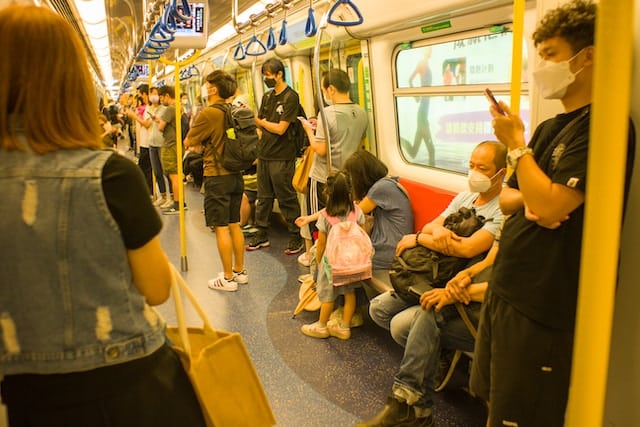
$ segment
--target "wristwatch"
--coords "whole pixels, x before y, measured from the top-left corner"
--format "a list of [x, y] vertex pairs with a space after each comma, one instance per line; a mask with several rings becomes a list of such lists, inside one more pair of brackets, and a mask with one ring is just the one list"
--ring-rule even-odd
[[534, 155], [532, 149], [528, 147], [518, 147], [508, 152], [507, 157], [507, 162], [510, 167], [515, 170], [517, 166], [519, 159], [526, 154]]

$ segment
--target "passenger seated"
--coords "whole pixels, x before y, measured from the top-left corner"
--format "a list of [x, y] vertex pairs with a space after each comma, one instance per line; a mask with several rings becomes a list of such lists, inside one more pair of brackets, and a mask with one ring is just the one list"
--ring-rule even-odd
[[464, 304], [464, 309], [472, 323], [477, 328], [481, 305], [486, 292], [493, 262], [498, 251], [498, 236], [492, 248], [483, 260], [461, 271], [442, 288], [435, 288], [424, 293], [420, 300], [421, 306], [417, 306], [403, 345], [405, 349], [400, 368], [394, 379], [391, 393], [384, 408], [370, 420], [357, 424], [358, 427], [374, 427], [404, 425], [427, 427], [433, 426], [432, 397], [437, 383], [440, 349], [473, 351], [474, 345], [473, 337], [453, 304], [458, 303]]
[[[502, 222], [503, 216], [499, 207], [499, 198], [506, 169], [506, 149], [502, 143], [491, 141], [486, 141], [479, 144], [472, 153], [469, 165], [469, 190], [459, 193], [441, 215], [423, 227], [421, 232], [404, 236], [397, 245], [396, 255], [400, 255], [405, 249], [414, 247], [419, 244], [444, 254], [467, 258], [472, 258], [489, 250]], [[439, 336], [444, 336], [441, 325], [442, 318], [438, 319], [433, 311], [426, 310], [401, 298], [392, 290], [375, 297], [370, 303], [370, 317], [380, 326], [389, 330], [395, 341], [406, 347], [400, 374], [396, 378], [393, 394], [384, 410], [371, 420], [361, 425], [366, 426], [396, 425], [393, 420], [397, 417], [409, 417], [415, 420], [419, 418], [424, 420], [411, 425], [432, 426], [430, 394], [434, 388], [435, 367], [439, 357]], [[450, 214], [457, 211], [462, 207], [475, 208], [477, 214], [491, 219], [469, 237], [461, 237], [444, 227], [445, 218]], [[422, 295], [421, 302], [430, 295], [437, 295], [443, 291], [435, 289]], [[419, 342], [412, 346], [414, 338]]]

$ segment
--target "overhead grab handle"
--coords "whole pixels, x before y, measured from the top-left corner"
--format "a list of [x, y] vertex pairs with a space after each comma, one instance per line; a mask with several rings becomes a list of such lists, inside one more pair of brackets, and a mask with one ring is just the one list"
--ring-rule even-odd
[[275, 37], [275, 33], [272, 26], [271, 28], [270, 26], [267, 39], [266, 48], [269, 50], [274, 50], [277, 46]]
[[263, 55], [267, 53], [267, 49], [263, 42], [254, 34], [250, 41], [247, 44], [245, 48], [245, 55], [254, 56], [259, 56]]
[[308, 10], [308, 16], [306, 21], [305, 30], [305, 34], [307, 37], [311, 37], [315, 35], [317, 31], [317, 28], [314, 13], [314, 9], [310, 7]]
[[234, 51], [234, 59], [237, 60], [242, 60], [246, 58], [245, 50], [241, 40], [239, 42]]
[[[350, 0], [338, 0], [331, 8], [328, 13], [328, 22], [334, 25], [339, 26], [353, 26], [362, 24], [364, 20], [363, 19], [362, 15], [356, 5]], [[341, 5], [344, 5], [346, 9], [350, 10], [359, 19], [352, 21], [337, 20], [332, 17]]]
[[284, 46], [287, 42], [287, 23], [286, 19], [282, 21], [282, 23], [281, 30], [279, 36], [279, 44]]

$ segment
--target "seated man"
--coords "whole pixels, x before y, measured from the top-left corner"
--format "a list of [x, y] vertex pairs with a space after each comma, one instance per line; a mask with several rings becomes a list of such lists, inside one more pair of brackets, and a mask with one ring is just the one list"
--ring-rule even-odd
[[[506, 149], [502, 143], [490, 141], [486, 141], [479, 144], [472, 153], [469, 165], [469, 190], [459, 193], [441, 215], [423, 227], [421, 232], [404, 236], [397, 245], [396, 255], [400, 255], [405, 249], [421, 245], [444, 254], [466, 258], [473, 258], [489, 250], [502, 222], [503, 216], [499, 207], [499, 198], [506, 169]], [[421, 326], [423, 322], [416, 323], [417, 318], [421, 316], [428, 318], [427, 331], [421, 331], [423, 338], [435, 335], [428, 332], [439, 328], [433, 311], [423, 311], [419, 305], [415, 305], [401, 298], [392, 290], [375, 297], [370, 304], [370, 317], [380, 326], [389, 329], [395, 341], [404, 346], [408, 341], [413, 329]], [[394, 387], [394, 397], [415, 407], [416, 416], [424, 421], [430, 417], [430, 400], [426, 392], [433, 387], [429, 378], [422, 379], [424, 370], [414, 386], [398, 381]], [[488, 218], [483, 227], [468, 237], [461, 237], [444, 227], [444, 220], [450, 214], [457, 211], [462, 207], [474, 208], [478, 215]], [[389, 416], [384, 410], [380, 415], [362, 426], [379, 426], [394, 425], [393, 420], [387, 421], [385, 417]], [[428, 360], [432, 355], [437, 364], [440, 345], [436, 343], [435, 348], [431, 346], [418, 349]], [[407, 359], [407, 351], [402, 366], [410, 365], [419, 361]]]

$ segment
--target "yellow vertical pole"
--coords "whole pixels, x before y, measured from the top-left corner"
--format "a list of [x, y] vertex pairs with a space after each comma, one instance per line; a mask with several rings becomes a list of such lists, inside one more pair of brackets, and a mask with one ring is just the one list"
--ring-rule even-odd
[[[634, 0], [599, 1], [596, 33], [594, 74], [585, 212], [583, 243], [570, 395], [567, 411], [567, 426], [602, 426], [607, 384], [609, 357], [620, 239], [629, 111], [632, 73]], [[616, 78], [611, 78], [614, 69]]]
[[522, 49], [524, 30], [524, 22], [525, 0], [514, 0], [513, 6], [514, 12], [513, 12], [512, 55], [511, 83], [510, 100], [510, 107], [514, 114], [519, 114], [520, 110], [521, 80], [522, 82], [522, 61], [523, 49]]
[[[180, 78], [180, 68], [177, 63], [174, 68], [175, 91], [174, 98], [176, 129], [176, 148], [178, 184], [179, 223], [180, 233], [181, 259], [181, 271], [188, 271], [188, 266], [186, 250], [186, 236], [184, 210], [184, 189], [182, 160], [183, 156], [181, 118], [181, 104], [180, 99], [181, 95]], [[176, 57], [178, 56], [176, 50]]]

